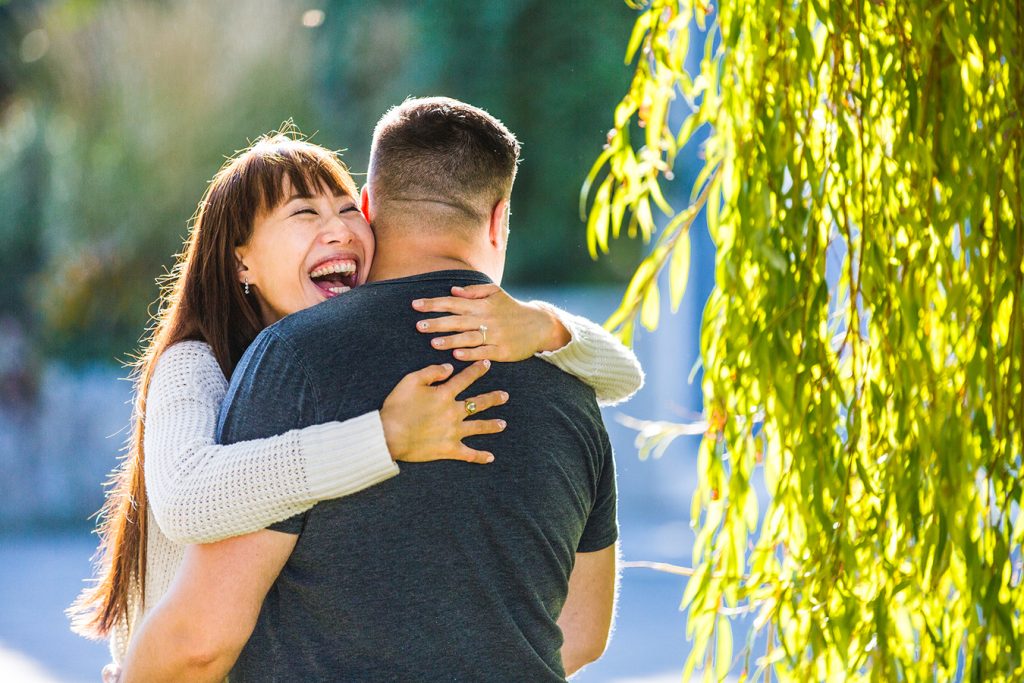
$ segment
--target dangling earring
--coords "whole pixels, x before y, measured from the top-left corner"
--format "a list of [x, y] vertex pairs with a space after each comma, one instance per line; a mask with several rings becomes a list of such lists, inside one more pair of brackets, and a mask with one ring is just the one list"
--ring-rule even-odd
[[250, 292], [250, 284], [247, 278], [244, 281], [244, 294], [249, 296]]

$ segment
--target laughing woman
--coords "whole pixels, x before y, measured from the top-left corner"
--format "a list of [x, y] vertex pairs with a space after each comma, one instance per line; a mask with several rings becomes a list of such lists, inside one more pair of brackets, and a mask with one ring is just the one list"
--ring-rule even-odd
[[[518, 360], [536, 354], [589, 383], [604, 403], [621, 401], [638, 389], [643, 377], [634, 355], [594, 324], [542, 303], [520, 303], [495, 286], [468, 288], [426, 305], [456, 314], [425, 333], [450, 332], [443, 345], [459, 358], [478, 361], [453, 377], [451, 364], [431, 366], [405, 376], [376, 411], [346, 421], [313, 426], [264, 439], [224, 446], [215, 444], [216, 422], [229, 377], [246, 349], [263, 328], [281, 318], [364, 284], [373, 257], [374, 237], [357, 205], [357, 190], [349, 174], [332, 151], [276, 133], [263, 138], [225, 164], [210, 183], [181, 256], [164, 295], [156, 323], [134, 371], [136, 394], [130, 446], [102, 511], [96, 582], [69, 609], [75, 631], [89, 637], [109, 638], [115, 665], [122, 660], [136, 627], [169, 588], [188, 544], [212, 542], [255, 531], [309, 509], [319, 501], [350, 495], [399, 474], [396, 461], [419, 462], [451, 458], [484, 465], [494, 457], [464, 445], [463, 437], [503, 430], [501, 420], [466, 420], [465, 403], [454, 398], [486, 372], [490, 360]], [[499, 390], [473, 398], [480, 412], [505, 402], [508, 396]], [[312, 238], [316, 248], [299, 259], [290, 259], [289, 243]]]

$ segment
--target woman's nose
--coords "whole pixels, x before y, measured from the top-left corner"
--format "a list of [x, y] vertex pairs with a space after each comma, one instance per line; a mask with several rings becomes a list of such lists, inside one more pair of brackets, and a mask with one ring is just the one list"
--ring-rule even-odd
[[322, 232], [322, 236], [327, 243], [347, 244], [354, 239], [354, 234], [350, 227], [347, 225], [340, 215], [336, 215], [327, 221]]

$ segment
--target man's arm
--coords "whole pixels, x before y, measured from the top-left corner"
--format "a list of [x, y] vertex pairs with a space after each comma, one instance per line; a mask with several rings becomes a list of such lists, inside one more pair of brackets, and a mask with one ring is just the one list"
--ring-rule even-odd
[[578, 552], [570, 578], [567, 597], [557, 623], [563, 632], [564, 642], [561, 652], [566, 676], [570, 676], [586, 665], [596, 660], [604, 653], [611, 630], [618, 585], [617, 559], [618, 555], [617, 543], [594, 552]]
[[251, 634], [257, 620], [264, 598], [291, 554], [298, 536], [269, 530], [263, 530], [211, 544], [187, 546], [183, 562], [169, 591], [144, 620], [134, 638], [125, 659], [122, 676], [123, 683], [152, 683], [188, 681], [219, 683], [224, 680]]

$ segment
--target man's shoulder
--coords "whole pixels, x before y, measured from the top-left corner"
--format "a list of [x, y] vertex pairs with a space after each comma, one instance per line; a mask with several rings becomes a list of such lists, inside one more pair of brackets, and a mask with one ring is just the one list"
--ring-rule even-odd
[[314, 333], [326, 326], [360, 315], [366, 304], [367, 298], [365, 288], [361, 287], [313, 306], [288, 315], [265, 329], [264, 334], [286, 343], [302, 338], [308, 334]]
[[411, 303], [413, 299], [420, 296], [442, 296], [450, 293], [451, 287], [491, 282], [489, 278], [475, 271], [449, 270], [429, 272], [407, 277], [384, 280], [368, 283], [316, 305], [289, 315], [267, 328], [264, 332], [277, 337], [280, 341], [302, 347], [307, 341], [322, 340], [321, 334], [330, 331], [337, 332], [339, 326], [352, 325], [345, 333], [351, 332], [354, 327], [369, 319], [380, 318], [379, 324], [389, 325], [398, 322], [388, 319], [397, 307], [412, 315]]
[[571, 411], [580, 418], [599, 424], [603, 424], [595, 391], [589, 384], [536, 356], [513, 363], [496, 365], [491, 373], [495, 382], [514, 385], [517, 392], [530, 396], [532, 400], [525, 406], [528, 411], [543, 411], [554, 409]]

